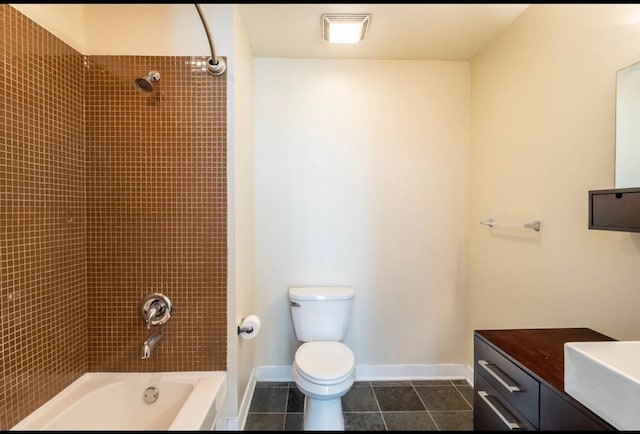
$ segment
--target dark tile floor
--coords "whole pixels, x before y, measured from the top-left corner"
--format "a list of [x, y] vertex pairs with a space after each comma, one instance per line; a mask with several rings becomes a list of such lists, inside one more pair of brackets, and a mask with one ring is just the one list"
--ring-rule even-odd
[[[473, 387], [465, 380], [413, 380], [411, 381], [370, 381], [356, 382], [342, 400], [343, 412], [345, 420], [345, 431], [371, 430], [433, 430], [450, 431], [473, 430]], [[245, 431], [284, 430], [303, 430], [303, 414], [304, 396], [297, 388], [294, 382], [257, 382], [245, 426]]]

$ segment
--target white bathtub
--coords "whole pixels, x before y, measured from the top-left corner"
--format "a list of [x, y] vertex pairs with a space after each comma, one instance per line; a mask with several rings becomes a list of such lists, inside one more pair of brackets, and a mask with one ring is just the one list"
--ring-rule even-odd
[[[170, 372], [168, 373], [86, 373], [16, 425], [10, 430], [213, 430], [224, 401], [226, 392], [226, 372]], [[154, 403], [146, 403], [143, 396], [148, 387], [158, 388], [158, 397]]]

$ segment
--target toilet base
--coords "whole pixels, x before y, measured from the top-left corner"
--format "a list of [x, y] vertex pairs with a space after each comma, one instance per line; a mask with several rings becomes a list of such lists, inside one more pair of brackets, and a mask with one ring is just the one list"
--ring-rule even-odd
[[342, 402], [340, 397], [329, 399], [315, 399], [305, 395], [303, 421], [303, 429], [306, 431], [344, 431], [344, 418], [342, 412]]

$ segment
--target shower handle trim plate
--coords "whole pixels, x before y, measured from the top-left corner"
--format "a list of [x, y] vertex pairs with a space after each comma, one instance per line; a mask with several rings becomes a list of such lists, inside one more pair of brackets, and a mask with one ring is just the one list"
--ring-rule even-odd
[[145, 321], [149, 330], [152, 326], [163, 325], [171, 318], [172, 310], [172, 304], [170, 300], [166, 295], [158, 293], [153, 293], [147, 295], [142, 302], [141, 307], [141, 316]]

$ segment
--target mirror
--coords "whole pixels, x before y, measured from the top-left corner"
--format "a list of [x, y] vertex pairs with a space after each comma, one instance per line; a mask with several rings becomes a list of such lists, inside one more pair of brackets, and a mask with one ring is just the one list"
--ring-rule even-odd
[[640, 187], [640, 61], [617, 71], [616, 102], [615, 164], [615, 188], [627, 188]]

